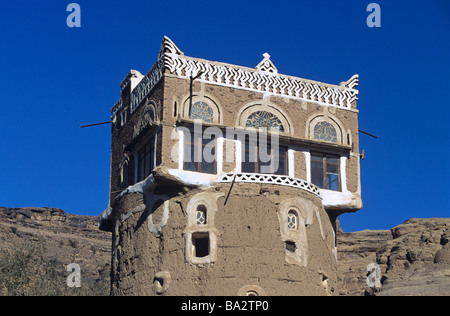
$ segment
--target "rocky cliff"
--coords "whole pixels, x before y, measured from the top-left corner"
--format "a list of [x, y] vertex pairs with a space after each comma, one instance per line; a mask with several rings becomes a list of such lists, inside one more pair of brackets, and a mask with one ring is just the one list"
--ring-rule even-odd
[[[450, 296], [450, 218], [432, 218], [428, 219], [411, 219], [389, 230], [372, 231], [368, 230], [350, 233], [338, 232], [338, 247], [339, 271], [341, 286], [340, 295], [363, 295], [390, 296], [415, 295], [437, 296], [441, 295]], [[377, 263], [381, 269], [381, 278], [382, 288], [376, 291], [369, 291], [366, 284], [367, 276], [366, 267], [372, 263]]]
[[[83, 279], [99, 280], [99, 274], [103, 273], [103, 278], [109, 278], [109, 272], [111, 240], [111, 234], [99, 230], [97, 226], [97, 217], [67, 214], [63, 210], [56, 208], [39, 208], [35, 207], [21, 208], [12, 208], [0, 207], [0, 260], [4, 258], [25, 245], [35, 244], [39, 243], [42, 247], [45, 257], [57, 263], [55, 268], [63, 275], [67, 274], [66, 265], [76, 263], [80, 265]], [[0, 296], [3, 291], [0, 287]]]
[[[337, 235], [338, 251], [338, 271], [341, 288], [339, 294], [343, 296], [358, 296], [366, 294], [381, 296], [420, 295], [450, 295], [450, 218], [433, 218], [429, 219], [411, 219], [389, 230], [367, 230], [349, 233], [339, 230]], [[0, 259], [6, 250], [11, 250], [26, 242], [37, 242], [37, 240], [45, 240], [46, 256], [55, 257], [65, 264], [74, 262], [80, 264], [83, 274], [96, 280], [103, 269], [109, 269], [111, 242], [111, 234], [99, 230], [97, 226], [97, 217], [67, 214], [63, 210], [55, 208], [12, 208], [0, 207]], [[367, 291], [367, 266], [372, 263], [376, 263], [380, 266], [382, 287], [378, 292]]]

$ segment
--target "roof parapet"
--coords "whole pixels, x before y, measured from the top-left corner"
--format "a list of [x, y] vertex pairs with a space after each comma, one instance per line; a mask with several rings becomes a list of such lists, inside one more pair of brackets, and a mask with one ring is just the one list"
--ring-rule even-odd
[[[201, 74], [198, 80], [207, 83], [242, 89], [291, 98], [326, 106], [332, 106], [347, 110], [356, 109], [357, 96], [359, 92], [357, 88], [359, 81], [359, 75], [355, 74], [348, 80], [336, 85], [280, 74], [267, 53], [263, 54], [263, 60], [254, 68], [250, 68], [185, 56], [183, 52], [165, 35], [156, 62], [147, 74], [138, 79], [140, 73], [132, 70], [122, 82], [121, 87], [129, 83], [126, 81], [135, 78], [139, 80], [131, 94], [131, 113], [138, 107], [140, 103], [159, 81], [167, 70], [172, 74], [182, 78], [187, 78]], [[112, 111], [113, 117], [120, 109], [116, 104]]]

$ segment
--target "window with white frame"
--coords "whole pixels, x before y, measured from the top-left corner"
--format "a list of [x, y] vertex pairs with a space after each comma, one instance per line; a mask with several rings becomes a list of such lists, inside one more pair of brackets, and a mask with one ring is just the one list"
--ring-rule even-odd
[[262, 173], [269, 174], [286, 175], [288, 174], [287, 153], [287, 147], [283, 146], [272, 146], [271, 144], [267, 144], [266, 148], [262, 148], [260, 143], [249, 139], [252, 137], [246, 136], [246, 140], [243, 146], [241, 171], [249, 173]]
[[186, 228], [184, 232], [186, 247], [185, 254], [187, 262], [195, 264], [206, 264], [215, 262], [217, 255], [217, 230], [214, 226], [214, 221], [215, 213], [217, 210], [217, 199], [223, 195], [218, 193], [200, 192], [191, 197], [186, 207], [187, 219]]
[[319, 188], [337, 191], [341, 191], [339, 160], [340, 160], [339, 156], [335, 155], [328, 154], [322, 153], [311, 153], [311, 177], [312, 183], [319, 187]]
[[196, 232], [192, 234], [192, 245], [193, 257], [198, 258], [204, 258], [210, 255], [210, 241], [209, 232]]
[[287, 220], [287, 225], [288, 229], [293, 230], [297, 230], [298, 224], [298, 217], [296, 212], [292, 210], [291, 209], [288, 213]]
[[193, 132], [185, 132], [184, 139], [184, 156], [183, 169], [185, 170], [212, 174], [216, 173], [216, 148], [217, 140], [213, 137], [209, 138], [204, 135], [197, 135]]
[[206, 225], [207, 223], [207, 210], [205, 206], [204, 205], [200, 205], [197, 207], [196, 214], [196, 224], [199, 225]]

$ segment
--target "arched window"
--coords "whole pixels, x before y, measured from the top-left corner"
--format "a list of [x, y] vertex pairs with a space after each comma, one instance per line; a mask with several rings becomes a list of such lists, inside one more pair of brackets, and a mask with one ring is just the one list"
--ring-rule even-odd
[[305, 134], [307, 138], [319, 141], [329, 142], [341, 144], [346, 144], [345, 130], [345, 126], [335, 117], [330, 114], [325, 115], [322, 113], [317, 114], [313, 114], [307, 121]]
[[321, 141], [337, 142], [337, 133], [335, 127], [331, 124], [325, 121], [324, 121], [317, 123], [314, 128], [314, 139], [323, 140]]
[[197, 207], [196, 214], [196, 221], [197, 225], [206, 225], [207, 223], [207, 210], [205, 206], [204, 205], [200, 205]]
[[246, 127], [263, 128], [267, 128], [272, 130], [276, 130], [280, 132], [284, 132], [284, 127], [281, 121], [277, 116], [272, 113], [265, 111], [256, 111], [249, 115], [245, 123]]
[[298, 226], [298, 217], [296, 212], [292, 210], [291, 209], [288, 213], [287, 221], [287, 225], [288, 229], [293, 230], [297, 230]]
[[198, 101], [193, 104], [192, 105], [191, 110], [190, 108], [189, 118], [194, 119], [199, 119], [205, 122], [212, 123], [214, 118], [214, 114], [213, 110], [206, 102], [202, 101]]

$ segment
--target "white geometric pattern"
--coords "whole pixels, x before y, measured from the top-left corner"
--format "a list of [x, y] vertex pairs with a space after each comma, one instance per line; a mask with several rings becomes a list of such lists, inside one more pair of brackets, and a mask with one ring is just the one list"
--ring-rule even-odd
[[313, 184], [303, 180], [287, 176], [279, 175], [266, 174], [250, 173], [225, 173], [220, 175], [217, 181], [220, 182], [234, 182], [251, 183], [272, 184], [277, 185], [288, 186], [305, 190], [312, 193], [321, 198], [320, 189]]
[[[270, 62], [268, 54], [264, 54], [263, 62], [259, 64], [256, 69], [252, 69], [223, 63], [216, 63], [189, 57], [179, 54], [179, 49], [167, 49], [164, 55], [165, 65], [170, 72], [184, 78], [195, 76], [202, 71], [202, 74], [198, 80], [233, 87], [272, 93], [280, 95], [292, 97], [327, 105], [331, 105], [344, 108], [351, 108], [351, 103], [356, 100], [359, 92], [355, 89], [358, 84], [358, 75], [355, 75], [347, 81], [340, 84], [339, 86], [312, 81], [295, 77], [278, 74], [274, 65]], [[176, 46], [166, 37], [163, 45], [170, 47]]]
[[[329, 105], [350, 110], [352, 102], [356, 100], [359, 92], [356, 88], [358, 85], [359, 75], [352, 76], [349, 80], [338, 85], [327, 84], [285, 75], [278, 74], [274, 65], [269, 63], [269, 56], [265, 54], [263, 59], [264, 63], [259, 65], [254, 69], [227, 64], [208, 61], [185, 56], [171, 40], [165, 35], [157, 61], [152, 68], [132, 92], [130, 111], [134, 112], [141, 102], [161, 79], [166, 69], [182, 78], [188, 78], [203, 72], [197, 80], [209, 83], [260, 92], [266, 92], [316, 103], [323, 105]], [[113, 117], [122, 106], [117, 103], [112, 109]]]

